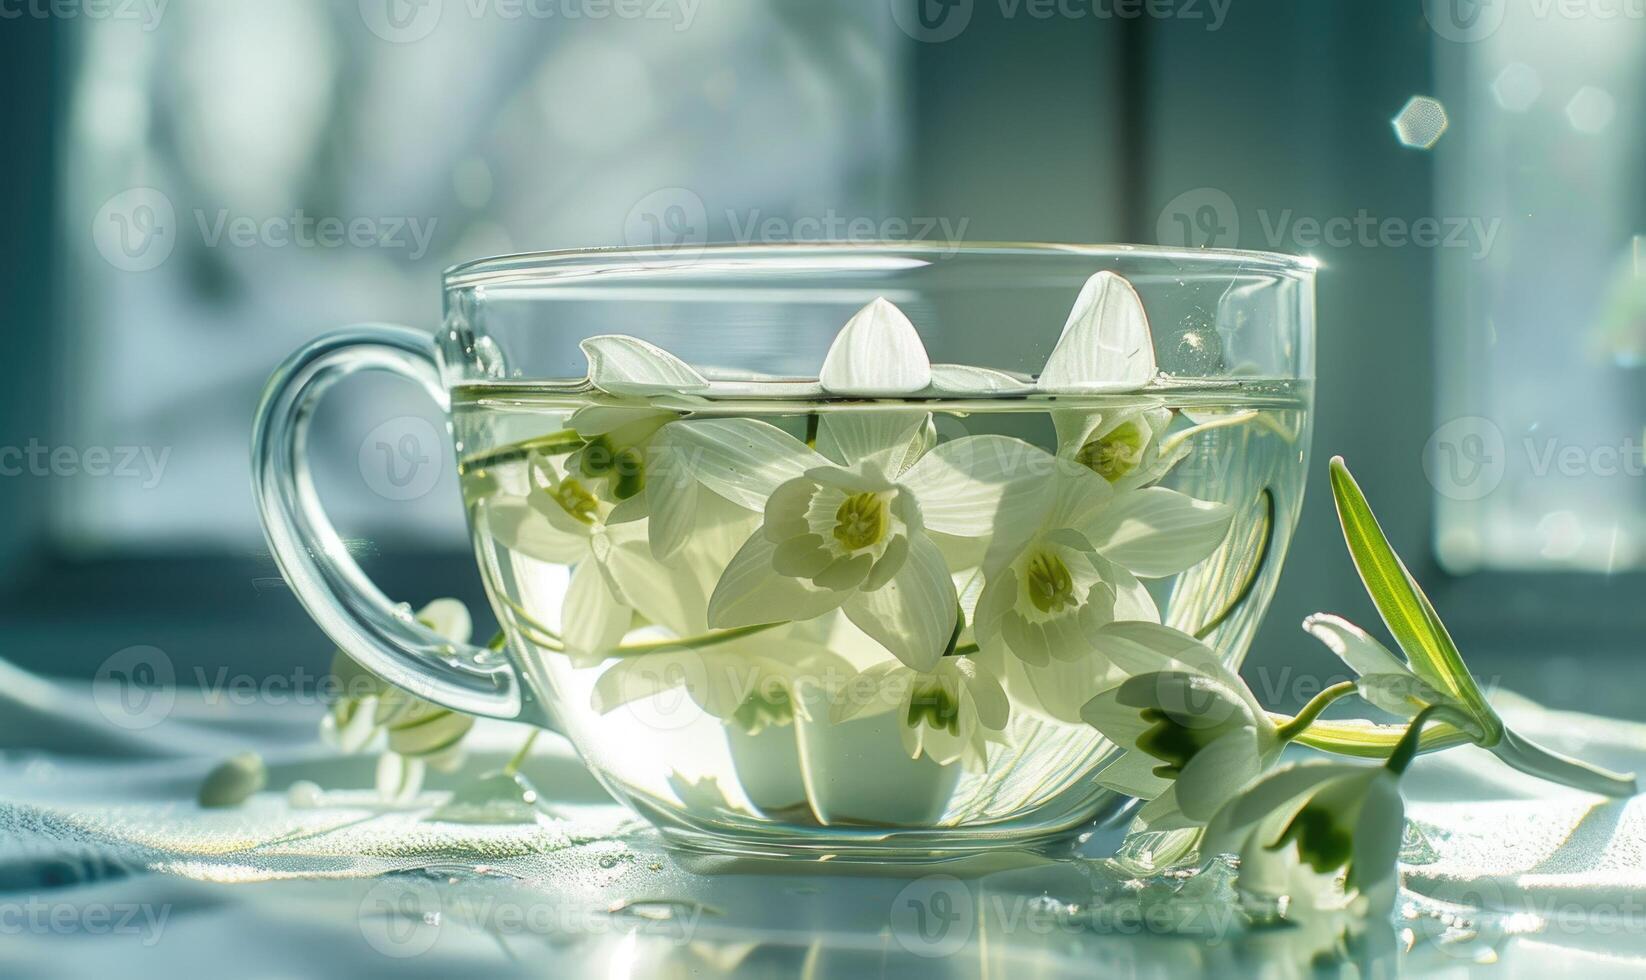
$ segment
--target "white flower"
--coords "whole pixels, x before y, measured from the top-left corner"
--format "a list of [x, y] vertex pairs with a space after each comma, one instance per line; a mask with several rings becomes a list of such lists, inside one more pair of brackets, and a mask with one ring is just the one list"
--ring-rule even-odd
[[540, 562], [574, 566], [562, 607], [561, 631], [568, 653], [581, 660], [600, 660], [628, 631], [634, 608], [622, 583], [625, 577], [611, 568], [617, 543], [640, 536], [638, 525], [610, 523], [614, 505], [596, 494], [586, 480], [567, 472], [565, 460], [533, 453], [528, 459], [522, 486], [502, 486], [476, 503], [476, 521], [485, 534], [511, 551]]
[[1059, 457], [1070, 459], [1100, 476], [1120, 492], [1157, 484], [1191, 449], [1187, 438], [1167, 440], [1166, 431], [1172, 421], [1172, 411], [1156, 405], [1102, 413], [1060, 411], [1052, 414], [1057, 436]]
[[902, 661], [918, 668], [934, 667], [953, 629], [957, 595], [942, 555], [927, 534], [916, 491], [899, 470], [885, 466], [883, 450], [875, 449], [848, 466], [824, 461], [774, 488], [764, 507], [764, 522], [725, 569], [708, 607], [711, 627], [731, 628], [775, 621], [811, 619], [837, 608]]
[[1139, 578], [1172, 575], [1202, 561], [1224, 540], [1232, 515], [1231, 508], [1158, 487], [1116, 494], [1108, 482], [1086, 468], [1063, 465], [1047, 477], [1004, 501], [1013, 513], [1002, 517], [985, 563], [987, 582], [978, 604], [976, 628], [981, 646], [1006, 650], [1032, 666], [1045, 666], [1049, 660], [1075, 661], [1092, 653], [1097, 629], [1113, 619], [1158, 619], [1158, 612]]
[[[388, 800], [405, 801], [419, 792], [428, 766], [447, 772], [462, 763], [461, 743], [473, 727], [475, 718], [434, 704], [375, 678], [339, 649], [331, 669], [343, 691], [321, 723], [321, 738], [346, 753], [361, 751], [379, 732], [386, 732], [386, 750], [379, 760], [377, 782], [380, 794]], [[467, 643], [472, 633], [472, 621], [466, 607], [458, 600], [446, 598], [434, 600], [415, 613], [417, 620], [441, 636], [457, 643]]]
[[1241, 857], [1239, 881], [1243, 891], [1278, 896], [1293, 878], [1290, 869], [1300, 862], [1319, 874], [1345, 873], [1345, 888], [1371, 900], [1385, 915], [1394, 893], [1396, 863], [1404, 831], [1404, 808], [1398, 789], [1398, 775], [1385, 766], [1362, 766], [1338, 763], [1308, 763], [1282, 767], [1257, 780], [1219, 810], [1207, 826], [1203, 854], [1234, 852]]
[[1004, 728], [1009, 718], [1009, 702], [998, 681], [969, 657], [943, 657], [931, 671], [918, 671], [891, 661], [870, 667], [834, 695], [830, 721], [835, 724], [878, 711], [893, 710], [900, 721], [899, 732], [910, 759], [924, 755], [943, 766], [958, 761], [974, 772], [984, 770], [989, 739]]
[[1055, 393], [1086, 393], [1136, 390], [1156, 379], [1157, 369], [1151, 331], [1141, 300], [1127, 279], [1105, 270], [1089, 278], [1078, 295], [1058, 341], [1037, 381], [1040, 390]]
[[1204, 824], [1249, 781], [1273, 765], [1283, 746], [1275, 724], [1240, 678], [1223, 665], [1216, 653], [1185, 633], [1150, 623], [1113, 623], [1097, 633], [1096, 646], [1120, 679], [1089, 701], [1080, 716], [1126, 753], [1097, 776], [1099, 783], [1151, 802], [1138, 815], [1151, 832]]

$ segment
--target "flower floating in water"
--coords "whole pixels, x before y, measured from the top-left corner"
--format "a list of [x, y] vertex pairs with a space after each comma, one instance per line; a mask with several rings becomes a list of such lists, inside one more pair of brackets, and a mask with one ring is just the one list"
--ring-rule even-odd
[[854, 691], [873, 691], [870, 697], [846, 695], [835, 698], [830, 720], [837, 724], [886, 707], [896, 712], [901, 721], [898, 729], [905, 749], [912, 759], [923, 755], [943, 765], [958, 761], [975, 771], [984, 770], [988, 738], [1005, 727], [1009, 713], [1009, 702], [998, 681], [969, 658], [949, 656], [942, 659], [931, 671], [917, 671], [897, 663], [883, 663], [869, 669], [852, 682]]

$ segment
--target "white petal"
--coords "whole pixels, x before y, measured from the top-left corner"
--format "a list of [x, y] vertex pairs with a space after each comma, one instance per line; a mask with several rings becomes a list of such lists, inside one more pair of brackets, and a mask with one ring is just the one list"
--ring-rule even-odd
[[376, 772], [376, 786], [381, 797], [394, 802], [405, 802], [415, 797], [421, 788], [426, 768], [423, 760], [405, 757], [387, 751], [379, 759]]
[[928, 355], [914, 327], [901, 310], [880, 296], [854, 314], [835, 338], [820, 370], [820, 381], [825, 389], [835, 394], [866, 396], [909, 394], [928, 387], [932, 374]]
[[967, 693], [972, 698], [978, 721], [982, 726], [995, 731], [1003, 730], [1009, 719], [1010, 707], [1007, 697], [998, 680], [990, 673], [980, 668], [976, 661], [969, 658], [949, 658], [955, 661], [952, 668], [964, 678]]
[[659, 435], [670, 467], [676, 466], [713, 492], [750, 510], [764, 511], [767, 498], [780, 485], [827, 461], [800, 441], [768, 423], [747, 419], [707, 419], [673, 423]]
[[1200, 749], [1183, 768], [1176, 781], [1178, 803], [1187, 818], [1202, 823], [1211, 819], [1224, 804], [1237, 795], [1247, 782], [1260, 774], [1262, 768], [1255, 729], [1245, 728], [1218, 738]]
[[565, 564], [577, 561], [589, 554], [589, 534], [571, 533], [556, 527], [549, 517], [528, 503], [525, 498], [500, 496], [477, 504], [485, 532], [508, 549], [536, 560], [556, 564]]
[[1103, 513], [1086, 536], [1103, 556], [1146, 578], [1161, 577], [1183, 571], [1208, 557], [1226, 537], [1233, 510], [1224, 504], [1199, 500], [1173, 490], [1156, 487], [1120, 494]]
[[1153, 623], [1121, 621], [1104, 626], [1095, 638], [1096, 645], [1104, 658], [1129, 675], [1135, 675], [1176, 669], [1203, 674], [1225, 680], [1228, 673], [1219, 656], [1210, 648], [1186, 633]]
[[707, 380], [682, 360], [654, 345], [634, 337], [619, 335], [604, 335], [585, 339], [579, 344], [589, 362], [589, 379], [596, 387], [611, 394], [624, 395], [646, 395], [698, 391], [708, 387]]
[[[1120, 747], [1130, 752], [1136, 752], [1138, 738], [1151, 727], [1151, 723], [1143, 720], [1139, 706], [1122, 703], [1120, 688], [1115, 686], [1096, 694], [1083, 704], [1079, 711], [1080, 719]], [[1161, 763], [1152, 761], [1151, 768]]]
[[1038, 380], [1040, 390], [1054, 392], [1081, 392], [1135, 390], [1148, 384], [1157, 374], [1152, 337], [1143, 304], [1132, 285], [1121, 276], [1104, 270], [1088, 279], [1077, 298], [1057, 344]]
[[1381, 709], [1401, 717], [1412, 718], [1427, 705], [1457, 705], [1460, 710], [1464, 710], [1453, 697], [1436, 689], [1410, 672], [1361, 675], [1356, 682], [1357, 692], [1361, 698]]
[[[1100, 657], [1069, 662], [1053, 660], [1042, 666], [1019, 662], [1012, 670], [1029, 683], [1030, 689], [1042, 712], [1056, 720], [1071, 724], [1081, 723], [1081, 708], [1103, 689], [1113, 685], [1115, 678], [1111, 669]], [[1008, 671], [1008, 680], [1014, 675]]]
[[881, 714], [894, 709], [906, 710], [912, 688], [914, 673], [897, 661], [885, 661], [869, 667], [859, 673], [831, 698], [829, 720], [831, 724], [838, 724], [861, 716]]
[[912, 463], [924, 447], [929, 414], [924, 412], [880, 411], [829, 412], [820, 420], [816, 451], [847, 468], [867, 460], [873, 460], [889, 475], [895, 475]]
[[1347, 764], [1322, 762], [1287, 765], [1272, 771], [1251, 784], [1219, 811], [1208, 825], [1205, 854], [1212, 854], [1238, 850], [1241, 844], [1240, 839], [1259, 822], [1284, 809], [1301, 804], [1302, 800], [1326, 783], [1358, 772], [1364, 774], [1366, 767]]
[[911, 540], [909, 555], [896, 575], [885, 585], [874, 592], [854, 592], [843, 607], [848, 618], [893, 654], [898, 660], [917, 671], [929, 672], [938, 664], [954, 630], [957, 612], [957, 598], [954, 584], [936, 546], [922, 534]]
[[417, 611], [416, 618], [429, 626], [435, 632], [446, 639], [461, 643], [467, 643], [472, 634], [472, 620], [469, 612], [462, 602], [453, 598], [440, 598], [432, 601]]
[[562, 631], [569, 651], [584, 655], [599, 656], [617, 646], [629, 628], [632, 612], [611, 590], [605, 575], [594, 560], [590, 559], [579, 563], [573, 572], [562, 608]]
[[1000, 522], [1002, 499], [1013, 499], [1012, 513], [1035, 510], [1031, 502], [1016, 500], [1027, 493], [1038, 499], [1042, 493], [1036, 490], [1058, 469], [1055, 457], [1020, 439], [996, 435], [957, 438], [934, 448], [919, 460], [900, 480], [919, 500], [924, 525], [930, 530], [963, 537], [976, 537], [993, 533]]
[[1127, 795], [1143, 799], [1152, 799], [1163, 793], [1171, 785], [1171, 781], [1155, 775], [1152, 770], [1160, 764], [1158, 760], [1138, 751], [1122, 751], [1116, 760], [1097, 774], [1096, 780], [1099, 784]]
[[1372, 891], [1395, 873], [1398, 855], [1404, 836], [1404, 808], [1395, 777], [1385, 772], [1373, 778], [1367, 788], [1353, 836], [1353, 855], [1347, 884], [1363, 893]]
[[649, 514], [648, 541], [653, 557], [661, 561], [673, 557], [689, 540], [692, 535], [697, 508], [698, 484], [689, 481], [673, 487], [648, 486], [645, 492]]
[[1191, 819], [1183, 813], [1179, 800], [1179, 786], [1174, 781], [1164, 792], [1154, 798], [1138, 812], [1137, 821], [1142, 832], [1151, 833], [1163, 833], [1198, 826], [1199, 822]]
[[622, 658], [602, 673], [591, 693], [591, 707], [603, 714], [625, 704], [676, 689], [683, 689], [695, 704], [712, 716], [724, 719], [734, 714], [762, 674], [755, 661], [738, 662], [737, 658], [727, 659], [707, 651], [679, 650]]
[[1358, 675], [1381, 674], [1413, 674], [1406, 662], [1389, 651], [1379, 642], [1352, 623], [1336, 615], [1319, 613], [1306, 617], [1302, 628], [1324, 644]]
[[809, 620], [838, 608], [852, 593], [819, 589], [801, 580], [778, 575], [772, 567], [772, 555], [776, 545], [758, 531], [751, 535], [721, 575], [708, 605], [708, 621], [712, 628], [732, 628], [776, 622]]
[[930, 388], [934, 393], [951, 394], [992, 394], [1025, 392], [1034, 390], [1033, 383], [1003, 372], [975, 366], [954, 364], [933, 364], [931, 368]]

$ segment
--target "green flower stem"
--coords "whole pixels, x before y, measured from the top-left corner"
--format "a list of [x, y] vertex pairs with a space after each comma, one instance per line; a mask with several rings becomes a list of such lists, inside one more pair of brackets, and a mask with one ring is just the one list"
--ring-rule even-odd
[[541, 732], [541, 729], [533, 728], [520, 748], [502, 770], [505, 775], [513, 776], [517, 773], [520, 767], [528, 756], [537, 738]]
[[1281, 741], [1289, 742], [1301, 735], [1319, 716], [1328, 705], [1344, 697], [1355, 693], [1358, 687], [1354, 681], [1344, 681], [1326, 688], [1309, 701], [1296, 716], [1278, 727], [1278, 735]]
[[1432, 718], [1450, 722], [1455, 727], [1461, 729], [1472, 724], [1472, 719], [1462, 712], [1447, 705], [1431, 705], [1422, 709], [1414, 718], [1386, 761], [1385, 766], [1397, 776], [1403, 773], [1418, 753], [1423, 726]]
[[1258, 495], [1264, 505], [1263, 532], [1248, 572], [1235, 594], [1222, 610], [1212, 617], [1192, 635], [1198, 640], [1204, 640], [1236, 611], [1249, 597], [1267, 561], [1273, 539], [1276, 511], [1274, 493], [1266, 486]]
[[506, 642], [506, 634], [503, 630], [499, 630], [487, 644], [487, 648], [496, 651], [502, 650]]
[[[1357, 721], [1333, 721], [1317, 722], [1294, 738], [1295, 743], [1326, 752], [1349, 757], [1384, 760], [1405, 734], [1405, 729], [1397, 726], [1374, 725]], [[1474, 738], [1447, 723], [1430, 725], [1421, 733], [1419, 751], [1428, 752], [1474, 743]], [[1284, 723], [1287, 719], [1282, 715], [1274, 716], [1277, 723]]]
[[687, 649], [700, 649], [766, 631], [786, 624], [785, 621], [708, 632], [693, 636], [645, 641], [620, 645], [608, 654], [613, 657], [639, 656], [653, 653]]
[[506, 445], [462, 461], [460, 465], [460, 475], [525, 458], [534, 452], [552, 456], [570, 453], [582, 447], [586, 441], [573, 430], [565, 429]]

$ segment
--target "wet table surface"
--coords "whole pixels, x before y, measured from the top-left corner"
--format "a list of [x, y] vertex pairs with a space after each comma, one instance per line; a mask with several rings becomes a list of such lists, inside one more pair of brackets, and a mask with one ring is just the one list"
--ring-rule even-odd
[[[372, 759], [332, 756], [314, 741], [314, 710], [257, 713], [186, 704], [146, 731], [114, 734], [78, 717], [74, 692], [40, 692], [0, 725], [8, 750], [0, 763], [0, 961], [7, 975], [492, 976], [1081, 976], [1291, 975], [1353, 959], [1361, 968], [1419, 974], [1461, 967], [1506, 974], [1638, 975], [1646, 944], [1646, 809], [1538, 786], [1470, 749], [1420, 761], [1410, 777], [1406, 886], [1391, 922], [1359, 923], [1332, 909], [1258, 926], [1237, 905], [1227, 869], [1135, 882], [1103, 860], [1120, 841], [1119, 831], [1095, 831], [1076, 854], [1001, 853], [974, 859], [898, 867], [724, 858], [670, 851], [649, 828], [611, 803], [562, 743], [546, 738], [522, 770], [544, 796], [542, 811], [526, 822], [478, 823], [431, 819], [447, 795], [437, 781], [412, 806], [385, 809], [371, 795]], [[1521, 726], [1616, 769], [1646, 758], [1646, 731], [1638, 726], [1514, 709]], [[202, 810], [193, 801], [203, 775], [220, 757], [250, 747], [269, 760], [269, 788], [238, 808]], [[482, 726], [469, 771], [500, 767], [520, 738], [519, 729]], [[293, 806], [285, 789], [302, 778], [329, 788], [314, 805]]]

